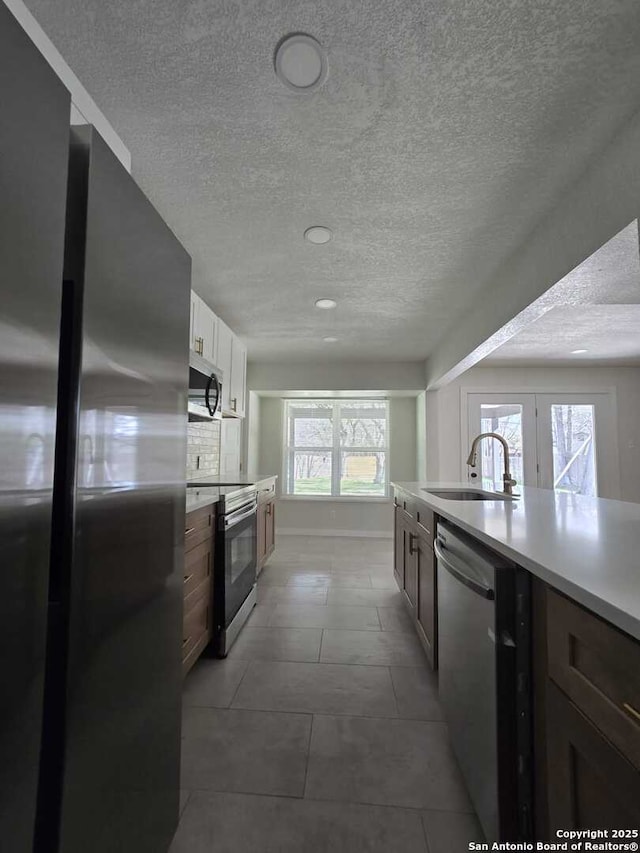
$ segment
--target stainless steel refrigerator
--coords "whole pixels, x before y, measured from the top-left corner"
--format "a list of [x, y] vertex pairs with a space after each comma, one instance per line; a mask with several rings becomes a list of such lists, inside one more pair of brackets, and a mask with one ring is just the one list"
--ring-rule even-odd
[[4, 7], [0, 3], [0, 90], [4, 110], [0, 127], [0, 245], [2, 249], [0, 339], [0, 846], [12, 853], [160, 853], [168, 847], [178, 819], [183, 565], [190, 258], [140, 189], [92, 127], [69, 128], [69, 96]]

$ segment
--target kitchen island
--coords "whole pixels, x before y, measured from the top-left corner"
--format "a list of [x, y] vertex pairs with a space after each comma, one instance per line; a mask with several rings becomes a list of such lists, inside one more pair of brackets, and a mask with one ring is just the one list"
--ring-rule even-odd
[[[462, 733], [458, 757], [470, 772], [467, 781], [483, 783], [476, 764], [468, 760], [468, 735], [476, 727], [476, 742], [491, 739], [498, 745], [498, 775], [509, 776], [507, 787], [518, 794], [503, 801], [519, 829], [502, 836], [504, 841], [529, 838], [555, 840], [558, 829], [638, 829], [640, 818], [640, 505], [523, 487], [511, 498], [462, 483], [398, 482], [393, 484], [395, 521], [394, 574], [433, 668], [440, 666], [441, 700], [453, 684], [459, 701], [451, 705], [452, 719]], [[449, 547], [448, 537], [500, 568], [483, 576], [465, 572]], [[499, 622], [499, 600], [512, 580], [517, 579], [511, 594], [512, 633]], [[476, 678], [496, 648], [491, 679], [481, 685]], [[481, 616], [469, 587], [489, 599]], [[495, 688], [507, 672], [517, 672], [506, 691]], [[499, 593], [498, 571], [506, 581]], [[493, 813], [502, 809], [499, 792]], [[479, 814], [483, 792], [475, 801]]]
[[450, 489], [473, 490], [468, 483], [434, 482], [393, 482], [395, 489], [424, 504], [439, 516], [445, 518], [489, 547], [527, 569], [531, 573], [640, 641], [640, 504], [559, 493], [544, 489], [518, 486], [514, 500], [460, 501], [433, 496], [430, 492]]

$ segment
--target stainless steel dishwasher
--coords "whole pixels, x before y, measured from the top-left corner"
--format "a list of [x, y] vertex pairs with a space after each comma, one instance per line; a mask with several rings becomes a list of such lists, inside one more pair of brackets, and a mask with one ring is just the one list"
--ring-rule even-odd
[[530, 602], [528, 573], [488, 549], [454, 526], [440, 520], [434, 547], [437, 559], [439, 669], [439, 693], [453, 746], [473, 804], [488, 841], [513, 841], [530, 839], [532, 834], [530, 672]]

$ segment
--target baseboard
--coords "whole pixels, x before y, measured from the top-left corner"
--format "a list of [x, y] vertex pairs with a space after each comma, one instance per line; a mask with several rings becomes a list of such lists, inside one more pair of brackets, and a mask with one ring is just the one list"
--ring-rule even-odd
[[317, 528], [276, 528], [276, 537], [280, 535], [286, 536], [291, 535], [303, 536], [336, 537], [371, 538], [393, 538], [393, 531], [367, 530], [335, 529]]

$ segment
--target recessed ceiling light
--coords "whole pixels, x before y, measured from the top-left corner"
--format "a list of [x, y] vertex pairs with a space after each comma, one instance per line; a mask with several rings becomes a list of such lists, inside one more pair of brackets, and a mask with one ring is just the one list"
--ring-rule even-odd
[[319, 245], [329, 242], [332, 238], [332, 231], [328, 228], [324, 226], [312, 226], [305, 231], [304, 234], [305, 239], [314, 244]]
[[338, 341], [338, 338], [329, 336], [323, 338], [324, 343], [334, 343]]
[[315, 303], [315, 307], [321, 309], [327, 310], [336, 308], [337, 304], [333, 299], [325, 298], [320, 298]]
[[577, 349], [572, 351], [571, 350], [571, 354], [582, 354], [587, 352], [587, 350], [585, 349]]
[[279, 79], [289, 88], [298, 92], [307, 92], [315, 90], [325, 81], [327, 73], [327, 63], [324, 50], [317, 40], [308, 34], [296, 33], [285, 36], [276, 47], [274, 61], [275, 70]]

